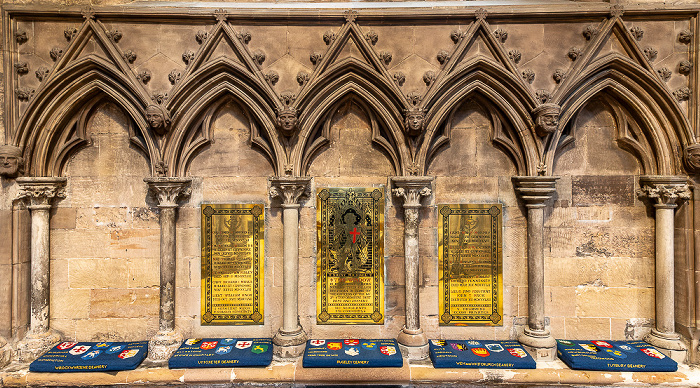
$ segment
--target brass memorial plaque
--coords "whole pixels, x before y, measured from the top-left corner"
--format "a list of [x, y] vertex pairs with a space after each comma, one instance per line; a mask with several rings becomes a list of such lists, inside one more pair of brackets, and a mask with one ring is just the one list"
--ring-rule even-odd
[[439, 205], [439, 259], [440, 325], [502, 326], [503, 310], [502, 257], [502, 206], [498, 204], [463, 204], [461, 205]]
[[254, 325], [263, 324], [264, 268], [264, 204], [203, 204], [201, 210], [202, 217], [201, 242], [202, 249], [201, 272], [201, 325], [247, 324]]
[[384, 265], [383, 261], [384, 217], [384, 192], [383, 188], [329, 188], [319, 189], [317, 193], [317, 324], [384, 324]]

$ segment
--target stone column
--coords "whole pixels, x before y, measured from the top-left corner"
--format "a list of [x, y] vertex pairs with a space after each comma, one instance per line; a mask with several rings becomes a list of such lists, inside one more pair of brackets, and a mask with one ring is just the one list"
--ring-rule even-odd
[[527, 244], [528, 266], [528, 325], [518, 339], [533, 356], [537, 361], [553, 361], [556, 356], [556, 342], [545, 325], [544, 261], [544, 211], [549, 201], [556, 191], [555, 184], [558, 178], [549, 176], [517, 176], [512, 178], [516, 192], [527, 208]]
[[16, 179], [20, 187], [19, 198], [28, 198], [31, 217], [31, 293], [30, 330], [25, 337], [17, 346], [17, 359], [22, 362], [29, 362], [35, 359], [61, 340], [60, 334], [50, 328], [50, 315], [49, 311], [50, 301], [50, 223], [50, 210], [55, 197], [65, 197], [64, 188], [68, 178], [58, 177], [25, 177]]
[[392, 194], [403, 201], [404, 217], [404, 249], [405, 271], [405, 325], [399, 333], [397, 339], [403, 353], [411, 360], [420, 360], [428, 358], [428, 343], [427, 338], [420, 325], [419, 292], [419, 214], [421, 206], [421, 198], [431, 196], [431, 185], [434, 177], [422, 176], [410, 176], [406, 177], [391, 177]]
[[176, 251], [176, 214], [178, 198], [190, 195], [191, 178], [165, 177], [150, 177], [144, 179], [160, 210], [159, 220], [160, 224], [160, 297], [159, 330], [149, 343], [149, 359], [156, 362], [166, 361], [179, 346], [183, 339], [182, 334], [175, 329], [175, 303]]
[[308, 195], [311, 177], [275, 177], [270, 179], [270, 197], [281, 199], [283, 211], [283, 324], [273, 338], [274, 354], [281, 358], [294, 358], [299, 356], [303, 353], [307, 336], [299, 321], [298, 308], [299, 236], [299, 213], [300, 207], [299, 200]]
[[655, 229], [656, 256], [655, 265], [655, 291], [656, 327], [644, 339], [677, 361], [684, 362], [687, 352], [687, 348], [675, 331], [674, 296], [674, 213], [677, 206], [684, 201], [690, 199], [690, 192], [687, 182], [687, 178], [682, 176], [640, 176], [639, 196], [647, 198], [654, 207], [656, 224]]

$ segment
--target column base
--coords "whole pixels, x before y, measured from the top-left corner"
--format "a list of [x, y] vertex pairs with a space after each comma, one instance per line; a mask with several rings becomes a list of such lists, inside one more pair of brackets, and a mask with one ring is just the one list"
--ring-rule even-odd
[[687, 346], [681, 340], [680, 335], [674, 332], [661, 332], [655, 329], [652, 329], [650, 334], [644, 337], [644, 341], [656, 347], [659, 351], [680, 363], [685, 363], [688, 352]]
[[305, 344], [307, 340], [307, 336], [304, 330], [300, 325], [298, 328], [291, 332], [287, 332], [280, 329], [275, 335], [272, 340], [273, 342], [273, 353], [276, 359], [284, 359], [297, 358], [302, 355], [305, 349]]
[[1, 369], [11, 361], [12, 355], [12, 349], [11, 347], [4, 338], [0, 337], [0, 369]]
[[403, 357], [412, 360], [423, 360], [428, 358], [429, 349], [427, 337], [421, 328], [414, 330], [408, 329], [404, 326], [397, 336], [397, 341], [402, 352]]
[[556, 358], [556, 342], [548, 330], [532, 330], [526, 327], [524, 331], [518, 338], [518, 340], [523, 346], [532, 356], [537, 361], [554, 361]]
[[149, 349], [148, 360], [156, 364], [166, 362], [179, 347], [183, 341], [183, 336], [176, 329], [171, 331], [159, 331], [149, 342]]
[[24, 337], [17, 345], [16, 352], [16, 356], [17, 360], [23, 363], [27, 363], [33, 361], [61, 341], [61, 335], [53, 329], [49, 329], [48, 331], [36, 334], [31, 332]]

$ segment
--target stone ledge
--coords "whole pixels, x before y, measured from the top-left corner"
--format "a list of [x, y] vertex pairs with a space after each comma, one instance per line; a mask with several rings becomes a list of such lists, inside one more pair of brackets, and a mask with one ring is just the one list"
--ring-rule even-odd
[[42, 373], [28, 372], [26, 366], [12, 365], [0, 374], [0, 386], [7, 387], [32, 386], [69, 386], [168, 385], [233, 384], [256, 383], [280, 383], [313, 384], [364, 383], [440, 385], [451, 383], [489, 385], [510, 384], [548, 386], [565, 385], [600, 385], [633, 386], [662, 385], [666, 387], [700, 387], [700, 368], [681, 366], [678, 372], [612, 372], [580, 371], [568, 369], [561, 361], [539, 363], [536, 370], [462, 369], [436, 369], [427, 363], [406, 365], [401, 368], [303, 368], [300, 363], [275, 362], [267, 368], [241, 368], [171, 369], [165, 368], [144, 367], [131, 371], [81, 373]]

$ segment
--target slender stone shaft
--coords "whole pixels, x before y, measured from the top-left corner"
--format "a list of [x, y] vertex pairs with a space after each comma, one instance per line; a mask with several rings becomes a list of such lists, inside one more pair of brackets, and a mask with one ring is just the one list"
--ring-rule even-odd
[[299, 204], [283, 204], [283, 253], [284, 257], [283, 270], [283, 331], [290, 333], [299, 330], [298, 315], [298, 272], [299, 268], [298, 257], [298, 249], [299, 233], [298, 229], [299, 219]]
[[176, 245], [175, 241], [176, 233], [175, 216], [176, 208], [169, 206], [161, 206], [160, 209], [160, 263], [160, 303], [159, 326], [159, 331], [171, 331], [175, 329], [175, 303]]
[[418, 227], [419, 207], [404, 205], [404, 217], [405, 227], [404, 238], [405, 260], [405, 285], [406, 283], [405, 296], [406, 328], [413, 331], [420, 330], [419, 292], [417, 292], [419, 283], [419, 246]]

